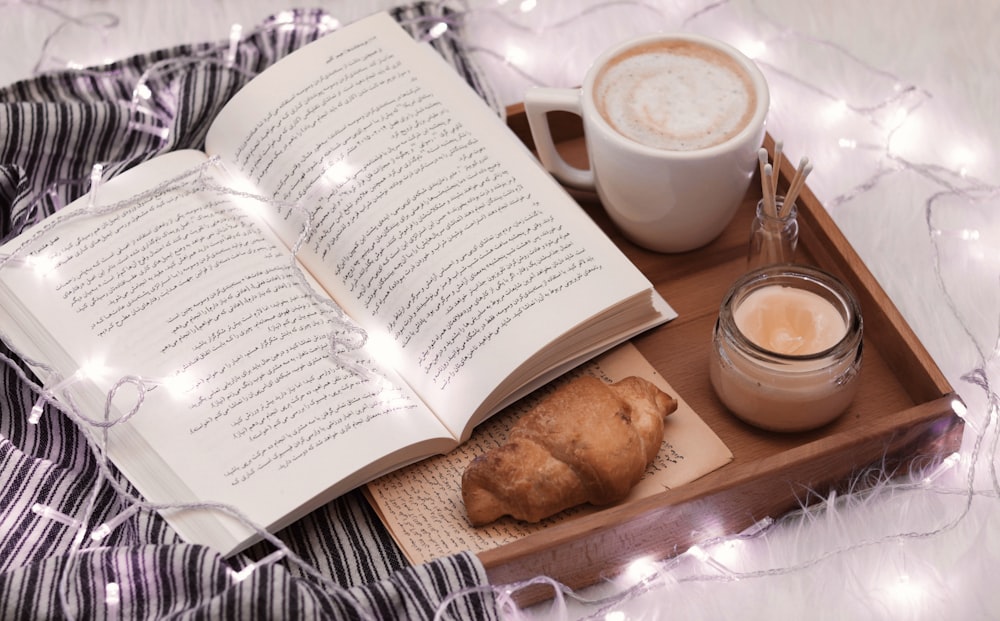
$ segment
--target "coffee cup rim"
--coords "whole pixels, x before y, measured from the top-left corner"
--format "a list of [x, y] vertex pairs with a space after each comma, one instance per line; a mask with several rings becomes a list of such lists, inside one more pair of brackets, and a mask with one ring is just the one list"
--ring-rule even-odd
[[[603, 131], [619, 141], [623, 141], [635, 149], [653, 154], [668, 154], [672, 157], [681, 158], [689, 157], [694, 158], [728, 151], [735, 145], [755, 136], [765, 124], [770, 104], [769, 88], [763, 73], [753, 60], [734, 46], [722, 40], [696, 33], [664, 31], [632, 37], [608, 48], [595, 59], [587, 71], [581, 91], [584, 106], [591, 109], [589, 113], [592, 122], [599, 124]], [[608, 60], [626, 50], [656, 41], [672, 41], [676, 40], [691, 41], [720, 50], [733, 58], [746, 70], [756, 90], [757, 98], [755, 110], [751, 119], [741, 131], [722, 142], [705, 148], [689, 150], [671, 150], [654, 147], [644, 144], [623, 135], [614, 129], [601, 114], [597, 113], [593, 92], [597, 76]]]

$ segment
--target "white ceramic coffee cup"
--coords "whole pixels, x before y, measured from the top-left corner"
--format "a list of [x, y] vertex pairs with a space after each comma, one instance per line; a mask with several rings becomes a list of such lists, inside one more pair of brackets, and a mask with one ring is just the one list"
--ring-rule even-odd
[[[762, 143], [769, 104], [769, 92], [765, 78], [755, 63], [730, 45], [704, 36], [685, 33], [664, 33], [633, 38], [606, 51], [590, 66], [581, 89], [531, 88], [525, 95], [525, 109], [539, 158], [546, 169], [565, 185], [580, 189], [595, 190], [612, 220], [629, 239], [646, 248], [662, 252], [682, 252], [700, 247], [710, 242], [725, 229], [741, 203], [758, 164], [757, 152]], [[743, 69], [752, 89], [750, 120], [733, 135], [711, 146], [686, 150], [648, 146], [618, 132], [598, 111], [594, 93], [595, 81], [609, 62], [632, 49], [660, 41], [685, 41], [720, 51]], [[569, 165], [556, 150], [546, 114], [553, 111], [570, 112], [582, 117], [590, 169], [580, 169]]]

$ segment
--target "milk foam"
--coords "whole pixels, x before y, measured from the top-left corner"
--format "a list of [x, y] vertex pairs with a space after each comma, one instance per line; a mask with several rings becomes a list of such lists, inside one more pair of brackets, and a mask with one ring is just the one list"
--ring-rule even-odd
[[756, 99], [750, 78], [734, 59], [713, 48], [687, 41], [662, 41], [634, 48], [611, 60], [595, 80], [594, 99], [600, 113], [618, 132], [633, 140], [649, 146], [669, 150], [696, 150], [722, 143], [739, 133], [748, 124], [754, 113]]

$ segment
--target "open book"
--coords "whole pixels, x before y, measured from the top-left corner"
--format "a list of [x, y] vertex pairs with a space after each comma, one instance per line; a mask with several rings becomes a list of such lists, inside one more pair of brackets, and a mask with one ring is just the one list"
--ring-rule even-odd
[[[486, 418], [532, 390], [624, 340], [675, 316], [671, 308], [477, 96], [431, 48], [414, 40], [382, 13], [348, 26], [293, 53], [251, 81], [219, 114], [206, 139], [206, 152], [181, 151], [158, 157], [117, 177], [0, 248], [0, 326], [4, 338], [33, 368], [52, 397], [92, 421], [127, 419], [107, 428], [107, 455], [149, 501], [157, 503], [215, 503], [235, 507], [253, 523], [274, 531], [352, 488], [403, 465], [456, 448]], [[257, 539], [257, 530], [225, 512], [209, 508], [163, 509], [163, 515], [184, 539], [234, 553]]]

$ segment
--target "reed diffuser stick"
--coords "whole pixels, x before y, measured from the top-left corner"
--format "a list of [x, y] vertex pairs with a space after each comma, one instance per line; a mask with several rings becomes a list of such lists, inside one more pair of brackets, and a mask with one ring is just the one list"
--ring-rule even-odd
[[793, 205], [805, 182], [806, 177], [809, 175], [813, 168], [812, 163], [804, 156], [801, 160], [791, 183], [783, 204], [784, 208], [789, 208]]
[[764, 193], [765, 207], [768, 214], [773, 217], [777, 217], [779, 213], [775, 194], [770, 191], [775, 186], [775, 175], [772, 165], [769, 163], [764, 166], [764, 177], [761, 184], [766, 188]]
[[758, 159], [760, 171], [762, 194], [765, 211], [772, 216], [777, 216], [775, 195], [773, 190], [774, 184], [772, 181], [772, 168], [768, 161], [768, 154], [766, 148], [761, 147], [758, 151]]
[[783, 151], [783, 141], [779, 140], [775, 143], [774, 153], [772, 185], [772, 194], [777, 198], [778, 190], [778, 182], [780, 175]]

